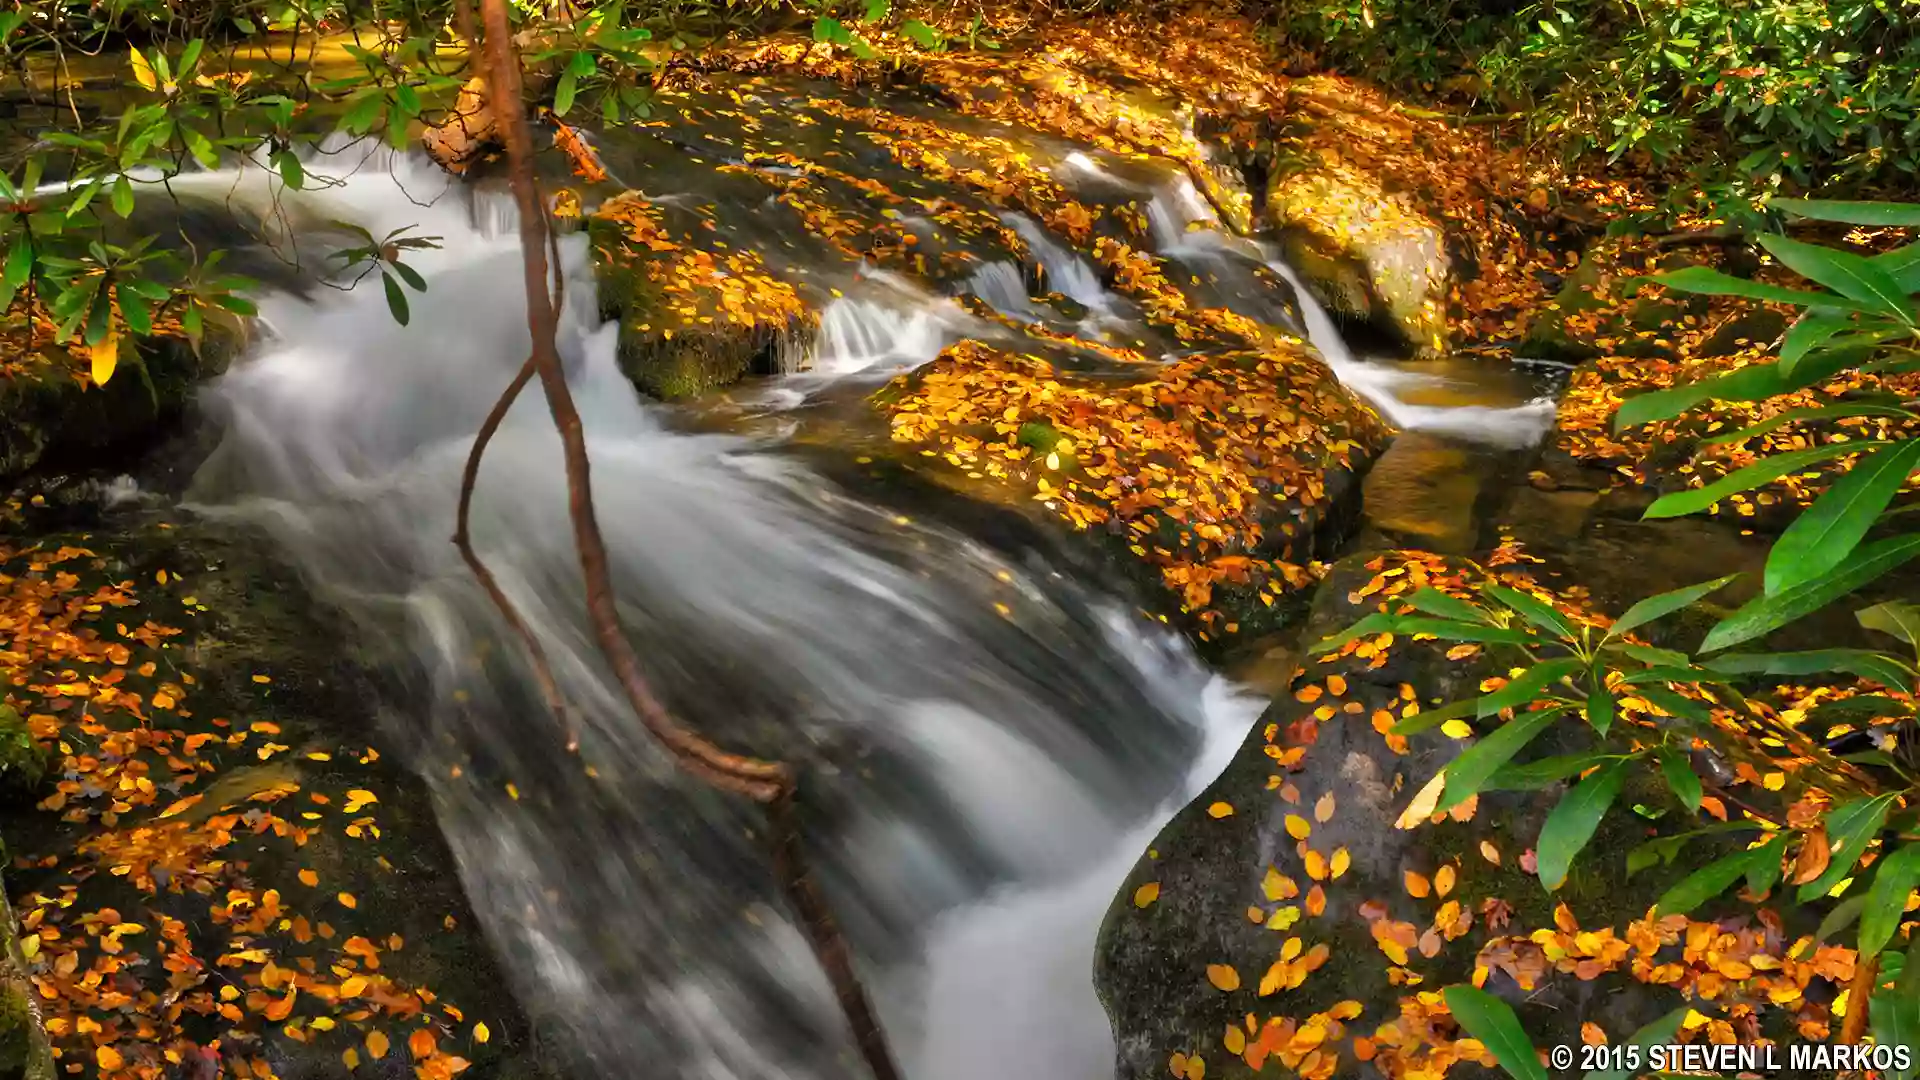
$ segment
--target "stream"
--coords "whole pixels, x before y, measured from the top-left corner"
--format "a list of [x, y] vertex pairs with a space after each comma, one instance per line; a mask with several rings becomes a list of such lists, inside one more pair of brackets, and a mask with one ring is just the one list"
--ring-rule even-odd
[[[1265, 700], [1208, 669], [1179, 637], [1038, 544], [1002, 542], [810, 466], [789, 442], [822, 400], [862, 394], [963, 337], [1004, 333], [932, 288], [866, 268], [780, 375], [735, 394], [730, 421], [641, 399], [616, 362], [615, 326], [601, 320], [585, 237], [560, 240], [565, 299], [559, 345], [586, 422], [596, 500], [630, 634], [661, 698], [688, 724], [730, 747], [796, 759], [807, 766], [811, 849], [913, 1080], [1095, 1080], [1112, 1075], [1111, 1035], [1088, 978], [1097, 926], [1120, 880], [1159, 825], [1221, 769]], [[564, 725], [543, 707], [520, 652], [449, 543], [462, 465], [478, 423], [528, 353], [513, 207], [503, 190], [455, 184], [422, 158], [351, 148], [308, 166], [335, 181], [292, 193], [254, 164], [179, 178], [180, 197], [222, 207], [264, 234], [324, 242], [332, 221], [438, 237], [441, 247], [408, 256], [430, 285], [399, 326], [375, 282], [324, 288], [314, 267], [262, 295], [257, 337], [245, 357], [202, 395], [224, 433], [186, 498], [193, 512], [267, 530], [323, 598], [343, 609], [405, 689], [390, 731], [428, 784], [467, 891], [523, 1003], [561, 1041], [571, 1075], [818, 1080], [854, 1075], [837, 1010], [769, 878], [754, 809], [679, 776], [627, 710], [584, 626], [557, 441], [538, 393], [523, 395], [492, 444], [475, 494], [475, 546], [544, 643], [571, 711]], [[1508, 450], [1532, 445], [1553, 421], [1552, 399], [1455, 369], [1419, 370], [1348, 350], [1331, 320], [1298, 288], [1301, 327], [1330, 366], [1397, 426]], [[1272, 322], [1291, 318], [1270, 278], [1299, 282], [1268, 246], [1228, 235], [1182, 177], [1152, 198], [1158, 253], [1202, 269], [1229, 307]], [[1052, 286], [1085, 309], [1077, 333], [1132, 332], [1138, 316], [1065, 242], [1014, 216]], [[1015, 267], [989, 262], [961, 287], [1012, 320], [1044, 318]], [[686, 163], [658, 175], [616, 174], [627, 185], [670, 196]], [[1098, 173], [1100, 165], [1081, 154], [1061, 172]]]

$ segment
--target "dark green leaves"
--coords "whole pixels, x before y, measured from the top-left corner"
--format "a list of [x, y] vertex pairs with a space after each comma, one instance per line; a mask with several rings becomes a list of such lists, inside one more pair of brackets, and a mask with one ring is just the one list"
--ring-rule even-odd
[[1462, 803], [1484, 788], [1493, 774], [1523, 749], [1563, 712], [1564, 708], [1550, 708], [1520, 714], [1478, 741], [1446, 767], [1444, 791], [1435, 812], [1444, 812]]
[[1486, 622], [1486, 612], [1466, 601], [1429, 586], [1418, 589], [1405, 600], [1418, 610], [1443, 618], [1464, 622]]
[[1856, 614], [1856, 619], [1863, 628], [1891, 635], [1915, 647], [1920, 647], [1920, 608], [1911, 603], [1891, 601], [1860, 610]]
[[382, 272], [381, 276], [389, 309], [394, 319], [402, 326], [408, 325], [410, 318], [410, 311], [407, 299], [399, 282], [391, 275]]
[[1920, 439], [1909, 439], [1866, 454], [1790, 526], [1772, 547], [1765, 569], [1765, 591], [1770, 595], [1829, 572], [1851, 553], [1904, 484], [1908, 476], [1920, 468]]
[[1857, 311], [1877, 310], [1876, 306], [1825, 294], [1785, 288], [1739, 278], [1701, 267], [1690, 267], [1656, 276], [1652, 279], [1673, 290], [1709, 295], [1734, 296], [1809, 307], [1823, 307]]
[[1602, 767], [1570, 789], [1556, 805], [1541, 829], [1537, 844], [1537, 865], [1539, 879], [1548, 890], [1556, 890], [1564, 883], [1573, 858], [1587, 845], [1605, 814], [1619, 794], [1626, 777], [1627, 761], [1615, 761]]
[[1787, 589], [1775, 595], [1756, 598], [1714, 627], [1702, 644], [1702, 651], [1716, 651], [1756, 638], [1825, 606], [1830, 602], [1854, 591], [1920, 555], [1920, 534], [1909, 534], [1872, 542], [1857, 549], [1825, 576]]
[[1775, 209], [1800, 217], [1815, 220], [1859, 225], [1920, 227], [1920, 204], [1787, 198], [1771, 199], [1768, 205]]
[[1704, 665], [1711, 672], [1727, 674], [1756, 674], [1790, 676], [1835, 673], [1850, 673], [1894, 688], [1907, 689], [1912, 681], [1913, 673], [1892, 658], [1870, 650], [1848, 649], [1829, 649], [1798, 652], [1751, 654], [1727, 654], [1707, 660]]
[[[1864, 257], [1846, 251], [1809, 244], [1778, 235], [1762, 235], [1759, 243], [1784, 264], [1798, 273], [1871, 310], [1897, 318], [1911, 326], [1916, 323], [1913, 303], [1884, 270]], [[1828, 301], [1818, 306], [1836, 306]]]
[[1892, 939], [1905, 912], [1910, 895], [1920, 883], [1920, 845], [1907, 844], [1894, 851], [1880, 863], [1861, 915], [1859, 950], [1861, 958], [1877, 955]]
[[1662, 773], [1669, 787], [1689, 812], [1698, 812], [1703, 798], [1703, 790], [1701, 782], [1684, 753], [1672, 747], [1663, 747], [1659, 754]]
[[1730, 855], [1711, 863], [1683, 879], [1661, 896], [1656, 905], [1660, 914], [1686, 914], [1719, 894], [1764, 862], [1769, 860], [1777, 864], [1787, 838], [1783, 833], [1767, 841], [1760, 846]]
[[1583, 662], [1576, 657], [1561, 657], [1534, 665], [1513, 678], [1507, 685], [1478, 699], [1477, 716], [1482, 718], [1494, 715], [1506, 709], [1519, 708], [1537, 699], [1550, 684], [1582, 670]]
[[[1869, 998], [1869, 1014], [1874, 1039], [1883, 1045], [1913, 1048], [1920, 1045], [1920, 936], [1910, 943], [1903, 967], [1892, 991], [1878, 990]], [[1920, 1066], [1920, 1060], [1910, 1060], [1907, 1067], [1886, 1070], [1882, 1075], [1887, 1080], [1912, 1080]]]
[[1804, 903], [1829, 892], [1843, 879], [1849, 876], [1868, 845], [1879, 832], [1897, 794], [1888, 794], [1868, 799], [1859, 799], [1837, 806], [1829, 812], [1825, 823], [1831, 854], [1827, 868], [1819, 877], [1799, 888], [1796, 899]]
[[1442, 994], [1453, 1017], [1467, 1033], [1487, 1047], [1505, 1071], [1517, 1080], [1549, 1080], [1532, 1044], [1510, 1006], [1495, 996], [1470, 985], [1457, 985], [1445, 988]]
[[1703, 510], [1727, 496], [1755, 488], [1823, 461], [1888, 445], [1884, 441], [1864, 440], [1857, 442], [1834, 443], [1806, 448], [1775, 455], [1728, 474], [1714, 483], [1701, 488], [1677, 492], [1661, 497], [1643, 515], [1650, 519], [1677, 517]]
[[1684, 587], [1644, 599], [1630, 607], [1614, 624], [1607, 634], [1609, 638], [1625, 633], [1686, 607], [1731, 582], [1739, 575], [1732, 574], [1704, 583]]

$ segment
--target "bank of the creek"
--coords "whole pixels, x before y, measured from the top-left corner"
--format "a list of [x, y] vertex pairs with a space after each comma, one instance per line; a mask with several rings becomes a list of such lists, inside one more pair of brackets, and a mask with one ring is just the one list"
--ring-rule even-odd
[[[1060, 25], [997, 53], [956, 51], [880, 66], [832, 49], [777, 42], [673, 74], [644, 123], [569, 129], [540, 164], [559, 217], [560, 349], [581, 404], [623, 619], [662, 701], [721, 745], [798, 764], [808, 845], [911, 1080], [1364, 1075], [1488, 1066], [1426, 990], [1467, 977], [1478, 951], [1543, 928], [1596, 951], [1624, 944], [1670, 874], [1575, 881], [1562, 916], [1517, 866], [1552, 799], [1534, 792], [1418, 833], [1391, 829], [1409, 795], [1460, 740], [1386, 735], [1400, 709], [1474, 692], [1485, 663], [1423, 640], [1315, 659], [1303, 647], [1419, 583], [1460, 590], [1493, 574], [1583, 619], [1765, 558], [1751, 521], [1640, 522], [1660, 448], [1601, 440], [1595, 417], [1633, 373], [1583, 350], [1621, 329], [1606, 282], [1638, 259], [1531, 197], [1542, 180], [1479, 133], [1337, 77], [1275, 74], [1244, 26], [1185, 17], [1148, 36], [1099, 24]], [[337, 143], [306, 159], [304, 191], [254, 161], [180, 175], [150, 209], [260, 272], [259, 315], [202, 353], [163, 340], [138, 361], [154, 392], [129, 405], [84, 384], [82, 350], [51, 346], [22, 304], [9, 314], [0, 464], [14, 485], [0, 548], [1, 719], [40, 746], [47, 774], [4, 811], [18, 976], [64, 1076], [130, 1077], [610, 1077], [841, 1080], [862, 1068], [770, 873], [758, 811], [679, 773], [630, 715], [585, 626], [555, 434], [535, 393], [508, 413], [476, 487], [474, 544], [544, 645], [569, 710], [546, 710], [526, 657], [447, 539], [472, 433], [529, 350], [513, 204], [489, 164], [453, 178], [424, 154]], [[1545, 1042], [1630, 1033], [1682, 999], [1631, 977], [1611, 950], [1604, 980], [1507, 964], [1494, 985], [1531, 988]], [[428, 282], [399, 325], [378, 286], [316, 277], [341, 223], [438, 238], [407, 260]], [[1672, 382], [1722, 310], [1677, 313], [1661, 378]], [[1752, 1020], [1817, 1028], [1831, 992]], [[1801, 983], [1845, 985], [1824, 950]], [[1406, 874], [1449, 885], [1409, 895]]]

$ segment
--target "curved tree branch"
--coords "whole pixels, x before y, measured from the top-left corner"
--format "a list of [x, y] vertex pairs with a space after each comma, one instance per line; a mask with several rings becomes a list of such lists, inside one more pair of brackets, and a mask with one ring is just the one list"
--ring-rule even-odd
[[[556, 345], [557, 308], [549, 291], [549, 231], [535, 176], [530, 130], [522, 97], [522, 81], [505, 0], [481, 0], [487, 91], [507, 152], [510, 182], [519, 214], [524, 282], [532, 344], [528, 365], [539, 379], [562, 444], [571, 523], [586, 590], [587, 613], [595, 638], [636, 715], [681, 767], [719, 788], [753, 798], [767, 807], [776, 876], [803, 924], [818, 959], [829, 978], [859, 1048], [877, 1080], [898, 1080], [900, 1075], [851, 960], [850, 951], [806, 865], [796, 816], [796, 773], [784, 763], [731, 753], [678, 723], [650, 689], [620, 625], [604, 539], [598, 527], [591, 493], [590, 464], [581, 420], [565, 378]], [[517, 376], [511, 394], [528, 381]]]

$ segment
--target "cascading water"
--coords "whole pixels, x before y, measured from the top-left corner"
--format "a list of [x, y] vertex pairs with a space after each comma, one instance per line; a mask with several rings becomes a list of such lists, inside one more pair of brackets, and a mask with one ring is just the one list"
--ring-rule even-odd
[[[666, 431], [615, 367], [613, 326], [598, 326], [583, 242], [563, 240], [560, 272], [567, 294], [560, 345], [585, 418], [599, 510], [630, 632], [663, 699], [685, 721], [729, 746], [795, 759], [807, 767], [811, 846], [914, 1080], [980, 1076], [991, 1048], [994, 1075], [1037, 1080], [1096, 1080], [1111, 1070], [1105, 1024], [1086, 978], [1100, 912], [1148, 829], [1216, 770], [1259, 706], [1208, 677], [1176, 640], [1054, 572], [1037, 556], [1006, 554], [860, 500], [747, 439]], [[492, 446], [476, 492], [475, 544], [545, 645], [570, 708], [566, 729], [540, 705], [523, 658], [448, 543], [461, 466], [477, 423], [528, 351], [516, 242], [503, 196], [454, 188], [425, 206], [406, 194], [440, 182], [424, 167], [378, 152], [331, 171], [343, 180], [288, 193], [256, 167], [199, 177], [204, 196], [247, 190], [255, 213], [300, 224], [345, 219], [378, 234], [409, 224], [445, 245], [410, 258], [430, 283], [402, 328], [375, 287], [262, 296], [263, 342], [211, 391], [228, 433], [194, 483], [197, 509], [266, 526], [319, 589], [362, 622], [367, 640], [390, 642], [412, 690], [399, 735], [429, 783], [469, 894], [529, 1007], [560, 1033], [578, 1076], [841, 1079], [852, 1070], [832, 1001], [770, 883], [754, 809], [677, 774], [621, 703], [583, 625], [557, 444], [537, 392], [516, 404]], [[923, 352], [873, 335], [875, 318], [853, 307], [832, 356]]]

